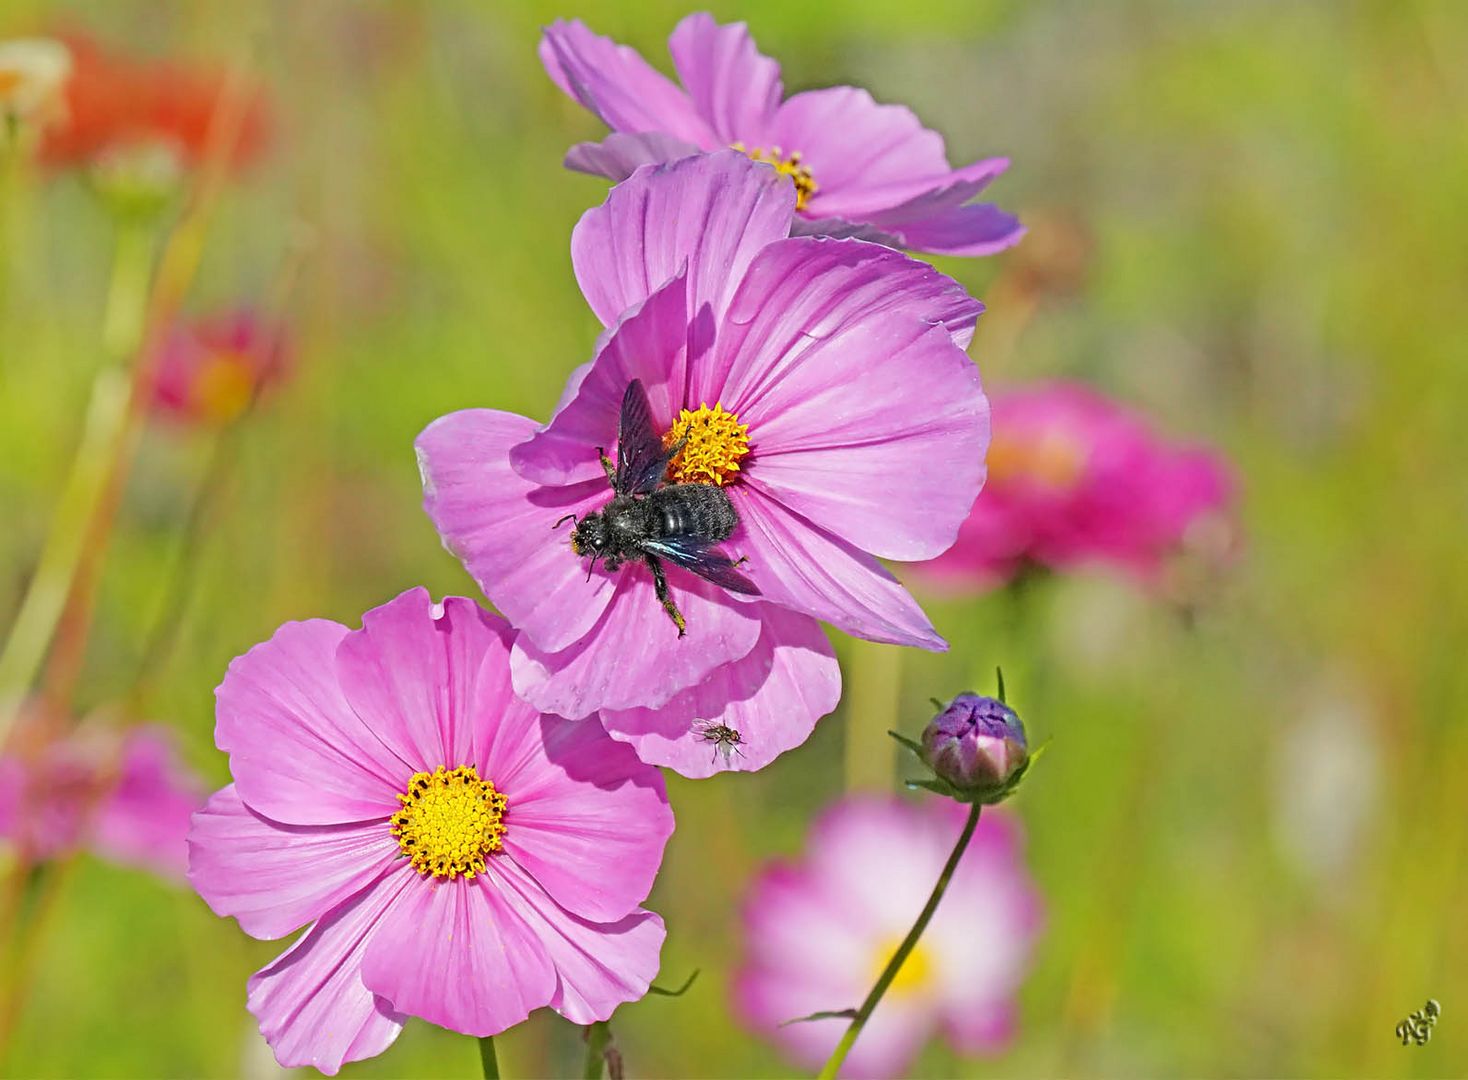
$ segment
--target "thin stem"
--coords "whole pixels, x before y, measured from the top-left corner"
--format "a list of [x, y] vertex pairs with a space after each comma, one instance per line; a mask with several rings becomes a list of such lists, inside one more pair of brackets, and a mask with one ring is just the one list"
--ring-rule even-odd
[[930, 922], [975, 831], [983, 804], [974, 803], [961, 833], [941, 873], [927, 902], [912, 927], [887, 964], [820, 1073], [820, 1080], [833, 1080], [860, 1033]]
[[500, 1074], [496, 1052], [492, 1036], [478, 1037], [478, 1044], [484, 1080], [499, 1080]]
[[612, 1040], [612, 1035], [609, 1023], [605, 1021], [598, 1021], [588, 1026], [585, 1035], [587, 1052], [583, 1074], [584, 1080], [601, 1080], [604, 1071], [606, 1051]]
[[0, 657], [0, 746], [4, 741], [22, 699], [31, 688], [69, 598], [96, 508], [108, 488], [116, 454], [125, 431], [130, 397], [127, 364], [139, 345], [153, 252], [151, 230], [141, 222], [129, 221], [121, 224], [102, 330], [108, 358], [94, 380], [82, 435], [42, 553]]

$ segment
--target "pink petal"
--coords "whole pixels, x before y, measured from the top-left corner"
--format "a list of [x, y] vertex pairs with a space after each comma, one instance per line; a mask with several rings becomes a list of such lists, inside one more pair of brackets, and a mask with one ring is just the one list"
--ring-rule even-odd
[[848, 207], [862, 207], [862, 196], [870, 189], [925, 178], [939, 179], [950, 172], [942, 137], [923, 127], [917, 117], [905, 106], [878, 104], [867, 91], [853, 87], [834, 87], [795, 94], [781, 105], [769, 129], [771, 142], [780, 146], [784, 153], [800, 152], [819, 187], [809, 206], [811, 216], [861, 217], [861, 213], [847, 213]]
[[723, 144], [743, 141], [752, 147], [764, 144], [766, 130], [779, 106], [783, 91], [778, 63], [759, 53], [745, 23], [741, 22], [721, 26], [707, 13], [694, 13], [681, 20], [669, 39], [670, 52], [680, 79], [700, 116], [704, 118]]
[[279, 938], [318, 918], [381, 878], [399, 859], [399, 847], [385, 818], [356, 824], [321, 826], [283, 825], [256, 814], [242, 803], [233, 784], [216, 793], [194, 817], [188, 840], [190, 883], [218, 916], [235, 916], [246, 933], [261, 939]]
[[362, 962], [362, 982], [400, 1010], [461, 1033], [477, 1036], [497, 1035], [525, 1019], [531, 1011], [549, 1003], [555, 992], [555, 971], [536, 930], [498, 897], [497, 871], [473, 879], [439, 880], [419, 878], [416, 874], [391, 908], [386, 911]]
[[413, 875], [408, 872], [393, 877], [364, 892], [319, 921], [287, 951], [249, 979], [247, 1005], [280, 1064], [286, 1067], [310, 1066], [333, 1076], [344, 1062], [370, 1058], [384, 1051], [396, 1038], [406, 1018], [366, 988], [361, 977], [362, 957], [384, 914]]
[[903, 246], [916, 251], [955, 256], [986, 256], [1006, 249], [1019, 242], [1027, 231], [1017, 218], [991, 204], [971, 204], [946, 210], [925, 219], [898, 225], [882, 225], [901, 238]]
[[941, 173], [913, 175], [887, 184], [867, 186], [857, 197], [854, 193], [843, 199], [842, 213], [859, 217], [885, 228], [928, 219], [946, 210], [962, 206], [987, 187], [1009, 167], [1008, 158], [987, 158], [951, 171], [945, 166]]
[[819, 528], [771, 498], [750, 483], [737, 489], [736, 505], [741, 517], [741, 527], [729, 544], [752, 560], [747, 570], [765, 599], [825, 621], [856, 637], [941, 651], [948, 647], [911, 596], [874, 558]]
[[553, 531], [552, 525], [565, 514], [582, 514], [600, 507], [610, 497], [604, 477], [581, 487], [548, 490], [522, 478], [510, 467], [510, 449], [536, 431], [534, 422], [510, 413], [478, 409], [453, 413], [432, 422], [417, 439], [416, 446], [425, 492], [424, 507], [448, 548], [458, 556], [488, 598], [523, 634], [549, 648], [563, 648], [580, 638], [595, 624], [612, 597], [614, 582], [596, 574], [587, 582], [583, 565], [570, 550], [566, 534]]
[[[906, 341], [929, 325], [943, 325], [959, 348], [967, 346], [983, 304], [969, 296], [959, 283], [901, 252], [861, 241], [802, 236], [769, 244], [756, 256], [731, 305], [711, 363], [703, 366], [704, 382], [696, 378], [688, 396], [715, 394], [727, 408], [758, 407], [762, 416], [770, 410], [762, 395], [777, 394], [773, 400], [788, 405], [790, 393], [780, 393], [784, 381], [796, 368], [813, 362], [829, 382], [844, 379], [872, 352], [870, 337], [885, 334], [887, 341]], [[752, 426], [750, 439], [764, 439]]]
[[624, 182], [639, 166], [682, 159], [699, 153], [699, 147], [660, 132], [627, 133], [613, 132], [597, 143], [585, 142], [572, 145], [562, 164], [568, 169], [605, 177], [616, 183]]
[[546, 652], [522, 635], [512, 649], [511, 666], [516, 693], [541, 711], [577, 720], [599, 710], [660, 706], [680, 691], [703, 681], [714, 669], [751, 652], [760, 633], [758, 614], [751, 605], [732, 600], [724, 591], [673, 565], [666, 568], [670, 589], [686, 621], [687, 633], [682, 639], [654, 595], [650, 572], [643, 564], [628, 564], [616, 571], [618, 590], [599, 623], [580, 642], [558, 653]]
[[580, 20], [558, 20], [545, 29], [538, 53], [547, 72], [561, 89], [599, 117], [614, 131], [633, 132], [662, 131], [707, 150], [721, 143], [698, 114], [686, 93], [652, 67], [631, 47], [618, 44], [589, 30]]
[[205, 790], [199, 779], [178, 760], [171, 734], [164, 728], [142, 727], [127, 734], [116, 782], [97, 811], [92, 824], [91, 847], [103, 858], [123, 864], [143, 867], [170, 879], [183, 880], [188, 868], [187, 837], [191, 815], [205, 804]]
[[845, 349], [851, 367], [845, 379], [832, 379], [813, 358], [784, 378], [778, 389], [762, 398], [758, 448], [746, 482], [851, 544], [880, 557], [912, 561], [935, 557], [953, 544], [984, 482], [990, 411], [975, 367], [940, 328], [911, 324], [901, 329], [896, 318], [872, 330], [860, 348]]
[[736, 151], [721, 151], [642, 170], [612, 190], [603, 204], [584, 213], [572, 235], [572, 259], [579, 284], [594, 312], [607, 326], [687, 267], [688, 312], [696, 313], [710, 303], [715, 323], [721, 319], [735, 288], [755, 255], [767, 244], [787, 236], [794, 207], [794, 186], [767, 166], [758, 165]]
[[558, 980], [550, 1004], [560, 1014], [578, 1025], [608, 1019], [619, 1005], [642, 999], [657, 972], [666, 931], [658, 915], [638, 909], [615, 923], [595, 924], [578, 918], [556, 905], [513, 861], [495, 862], [499, 888], [495, 896], [503, 911], [513, 910], [527, 923], [548, 954]]
[[[662, 708], [602, 712], [602, 723], [614, 738], [630, 743], [642, 760], [654, 765], [667, 766], [689, 778], [703, 778], [721, 771], [756, 771], [807, 739], [818, 720], [835, 709], [840, 697], [840, 671], [829, 643], [816, 621], [765, 603], [759, 607], [763, 628], [758, 645], [745, 657], [717, 669], [700, 684], [677, 695]], [[705, 732], [713, 724], [728, 726], [739, 733], [742, 741], [728, 750]]]
[[232, 773], [241, 798], [254, 809], [278, 822], [302, 825], [324, 825], [388, 817], [397, 805], [395, 796], [412, 770], [364, 725], [343, 695], [337, 678], [336, 651], [348, 628], [326, 620], [284, 623], [269, 640], [233, 660], [216, 694], [216, 744], [230, 755]]
[[667, 430], [683, 402], [689, 327], [686, 267], [680, 267], [673, 278], [657, 286], [644, 302], [622, 313], [621, 321], [605, 336], [593, 363], [570, 398], [560, 406], [548, 424], [510, 452], [511, 464], [519, 475], [538, 484], [556, 486], [600, 481], [606, 500], [612, 496], [596, 450], [600, 447], [615, 460], [621, 402], [630, 381], [640, 378], [647, 393], [654, 423], [661, 432]]
[[942, 1019], [942, 1028], [949, 1041], [960, 1054], [991, 1056], [1001, 1052], [1014, 1041], [1017, 1025], [1017, 1008], [1010, 999], [990, 1002], [967, 999], [960, 1004], [945, 1010]]
[[510, 633], [507, 625], [466, 598], [446, 597], [439, 615], [426, 588], [417, 587], [364, 614], [362, 629], [348, 634], [337, 651], [337, 665], [345, 695], [365, 724], [415, 768], [400, 777], [404, 788], [413, 771], [468, 764], [472, 759], [472, 739], [485, 717], [475, 710], [479, 674], [491, 652], [499, 661], [491, 669], [506, 672]]
[[664, 847], [675, 826], [660, 772], [640, 761], [632, 748], [613, 742], [595, 720], [568, 721], [548, 716], [535, 718], [540, 752], [520, 770], [506, 770], [501, 788], [510, 799], [509, 826], [504, 840], [506, 853], [564, 908], [580, 917], [600, 922], [622, 919], [646, 898], [661, 864]]

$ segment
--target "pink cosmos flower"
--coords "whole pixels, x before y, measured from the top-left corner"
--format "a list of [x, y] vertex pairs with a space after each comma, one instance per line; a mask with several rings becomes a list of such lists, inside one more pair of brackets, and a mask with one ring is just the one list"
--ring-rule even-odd
[[[743, 903], [746, 958], [735, 979], [735, 1005], [751, 1027], [769, 1036], [803, 1066], [813, 1068], [825, 1061], [849, 1023], [841, 1018], [780, 1025], [815, 1012], [859, 1006], [919, 914], [963, 826], [965, 809], [947, 799], [910, 803], [882, 797], [853, 796], [831, 805], [813, 827], [803, 860], [770, 864], [757, 879]], [[857, 1040], [840, 1074], [847, 1077], [900, 1077], [936, 1029], [962, 1054], [994, 1054], [1010, 1042], [1015, 1020], [1014, 995], [1025, 974], [1041, 922], [1041, 901], [1022, 862], [1019, 825], [1002, 811], [986, 811], [935, 916]]]
[[183, 881], [187, 865], [186, 837], [191, 814], [204, 803], [203, 783], [178, 760], [170, 734], [162, 727], [143, 727], [120, 733], [95, 724], [28, 750], [23, 745], [0, 759], [0, 834], [32, 860], [42, 861], [62, 857], [84, 846], [105, 860], [149, 870], [167, 880]]
[[158, 414], [186, 423], [225, 424], [240, 416], [257, 396], [276, 384], [288, 369], [288, 349], [281, 328], [271, 326], [250, 310], [221, 313], [195, 322], [178, 322], [162, 340], [155, 362], [152, 405]]
[[500, 619], [457, 597], [435, 606], [421, 587], [365, 614], [359, 631], [323, 619], [284, 624], [270, 640], [235, 660], [217, 692], [217, 743], [228, 753], [235, 782], [212, 796], [190, 832], [190, 881], [217, 913], [234, 916], [251, 936], [272, 940], [311, 924], [290, 948], [249, 980], [248, 1004], [282, 1066], [311, 1065], [324, 1072], [381, 1052], [395, 1039], [408, 1014], [477, 1037], [501, 1032], [547, 1004], [580, 1025], [608, 1018], [617, 1005], [643, 997], [656, 970], [665, 930], [659, 917], [638, 907], [652, 886], [673, 821], [660, 775], [593, 725], [541, 715], [511, 693], [508, 660], [514, 632]]
[[969, 202], [1008, 166], [1007, 158], [984, 159], [956, 170], [949, 166], [943, 139], [903, 106], [878, 104], [867, 91], [850, 86], [799, 92], [784, 101], [779, 64], [759, 53], [744, 23], [721, 25], [705, 12], [683, 18], [668, 42], [681, 87], [652, 68], [636, 51], [592, 32], [580, 20], [554, 22], [545, 32], [540, 47], [541, 60], [555, 84], [606, 123], [613, 133], [600, 143], [573, 146], [564, 163], [569, 168], [622, 180], [639, 166], [733, 146], [789, 178], [798, 195], [794, 233], [858, 236], [920, 251], [957, 255], [989, 255], [1015, 244], [1025, 232], [1015, 218], [992, 205]]
[[986, 587], [1005, 582], [1030, 564], [1062, 570], [1097, 562], [1118, 566], [1143, 578], [1155, 577], [1169, 555], [1183, 547], [1194, 529], [1228, 514], [1235, 486], [1228, 466], [1215, 454], [1202, 448], [1173, 446], [1156, 435], [1142, 417], [1082, 384], [1061, 382], [1038, 385], [995, 397], [988, 482], [950, 551], [921, 567], [918, 573], [944, 585]]
[[[794, 192], [771, 171], [727, 151], [641, 169], [583, 217], [572, 236], [572, 260], [584, 294], [607, 330], [592, 362], [575, 372], [549, 424], [482, 408], [454, 413], [431, 424], [417, 440], [427, 513], [490, 599], [521, 630], [511, 658], [516, 692], [543, 710], [574, 719], [599, 713], [609, 733], [635, 743], [644, 759], [699, 776], [721, 767], [756, 768], [802, 740], [839, 697], [839, 672], [815, 619], [870, 639], [935, 649], [946, 646], [913, 600], [877, 559], [928, 559], [948, 546], [982, 483], [988, 411], [976, 368], [963, 352], [982, 306], [933, 268], [890, 249], [860, 241], [787, 237]], [[669, 563], [668, 581], [688, 627], [681, 639], [656, 599], [648, 567], [631, 562], [611, 572], [578, 556], [555, 523], [602, 509], [612, 496], [597, 451], [616, 445], [621, 399], [632, 380], [643, 382], [656, 429], [669, 445], [686, 438], [668, 479], [721, 485], [740, 521], [723, 547], [759, 589], [759, 597], [737, 597]], [[745, 736], [719, 764], [718, 726]]]

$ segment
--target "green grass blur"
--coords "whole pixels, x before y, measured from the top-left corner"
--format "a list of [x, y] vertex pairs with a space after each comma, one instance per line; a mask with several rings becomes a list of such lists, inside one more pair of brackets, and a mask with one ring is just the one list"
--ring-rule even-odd
[[[841, 4], [713, 3], [717, 16], [748, 19], [764, 51], [783, 60], [787, 90], [851, 81], [913, 108], [946, 136], [955, 162], [1000, 152], [1015, 162], [992, 193], [1033, 225], [1023, 246], [996, 259], [939, 262], [990, 306], [971, 350], [990, 384], [1063, 374], [1087, 379], [1153, 413], [1168, 431], [1217, 443], [1241, 470], [1246, 550], [1231, 574], [1202, 593], [1193, 619], [1102, 574], [1041, 582], [1022, 598], [925, 598], [951, 652], [904, 656], [896, 726], [915, 732], [934, 697], [988, 686], [998, 663], [1035, 739], [1054, 740], [1016, 803], [1049, 911], [1014, 1048], [996, 1061], [961, 1061], [935, 1043], [916, 1066], [918, 1075], [1455, 1076], [1468, 1067], [1468, 434], [1468, 197], [1468, 7], [1451, 2], [1046, 2], [862, 0]], [[279, 133], [269, 159], [225, 193], [188, 306], [195, 311], [266, 297], [295, 245], [307, 252], [291, 305], [299, 370], [242, 431], [189, 587], [178, 643], [144, 708], [178, 730], [193, 764], [222, 784], [226, 761], [212, 747], [212, 691], [231, 658], [294, 617], [348, 621], [409, 586], [478, 595], [422, 514], [411, 440], [436, 415], [479, 404], [545, 417], [598, 332], [569, 271], [568, 232], [606, 185], [559, 168], [565, 146], [600, 129], [543, 77], [534, 50], [540, 23], [575, 14], [664, 64], [664, 36], [687, 9], [675, 3], [157, 3], [150, 0], [7, 0], [0, 35], [79, 26], [116, 48], [221, 61], [247, 55], [269, 86]], [[271, 1076], [275, 1068], [244, 1007], [244, 979], [281, 946], [251, 941], [189, 894], [87, 858], [74, 867], [46, 933], [6, 1071], [22, 1076]], [[844, 709], [763, 773], [669, 784], [680, 823], [651, 903], [669, 922], [663, 984], [703, 971], [689, 995], [623, 1007], [613, 1028], [634, 1077], [789, 1075], [789, 1065], [729, 1019], [725, 984], [740, 951], [736, 901], [762, 859], [798, 851], [810, 814], [844, 789], [847, 757], [898, 761], [884, 740], [848, 755]], [[105, 218], [74, 178], [58, 178], [9, 208], [0, 285], [0, 626], [9, 623], [46, 531], [93, 373], [111, 235]], [[206, 433], [156, 427], [147, 434], [109, 556], [79, 704], [98, 707], [127, 694], [211, 440]], [[477, 1075], [473, 1041], [413, 1021], [395, 1047], [344, 1076]], [[547, 1012], [498, 1041], [506, 1076], [578, 1075], [580, 1032]], [[1428, 1047], [1402, 1049], [1392, 1028], [1432, 995], [1444, 1011]]]

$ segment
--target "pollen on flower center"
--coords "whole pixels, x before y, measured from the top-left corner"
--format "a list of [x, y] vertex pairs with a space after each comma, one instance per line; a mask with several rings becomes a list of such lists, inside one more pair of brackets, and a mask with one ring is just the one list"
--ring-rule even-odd
[[996, 434], [989, 447], [987, 462], [990, 480], [1002, 483], [1027, 480], [1046, 487], [1063, 491], [1074, 486], [1084, 471], [1086, 460], [1086, 448], [1062, 433], [1050, 432], [1033, 439], [1020, 439]]
[[[934, 973], [932, 963], [926, 950], [920, 941], [909, 954], [890, 985], [889, 992], [896, 995], [921, 991], [931, 983]], [[900, 945], [901, 939], [896, 938], [884, 943], [883, 947], [875, 952], [871, 967], [873, 981], [879, 976]]]
[[249, 406], [254, 390], [255, 379], [250, 358], [242, 354], [222, 351], [211, 358], [200, 368], [190, 392], [194, 403], [207, 417], [220, 422], [227, 422], [237, 417]]
[[469, 880], [486, 869], [486, 856], [501, 849], [506, 828], [503, 819], [507, 811], [507, 796], [496, 790], [492, 781], [482, 780], [473, 766], [460, 766], [449, 771], [440, 765], [433, 773], [421, 772], [412, 775], [405, 792], [396, 796], [403, 807], [391, 817], [391, 834], [397, 838], [402, 852], [421, 875], [452, 879], [461, 875]]
[[663, 440], [665, 449], [682, 444], [668, 466], [667, 477], [672, 482], [701, 482], [722, 486], [728, 484], [740, 470], [739, 460], [749, 453], [748, 429], [734, 414], [725, 412], [717, 402], [712, 409], [702, 403], [697, 410], [683, 409]]
[[805, 210], [810, 199], [819, 189], [810, 168], [802, 163], [802, 155], [798, 150], [786, 156], [778, 145], [767, 151], [759, 146], [749, 150], [742, 142], [735, 142], [731, 148], [745, 154], [752, 160], [772, 165], [777, 172], [790, 178], [795, 187], [797, 195], [796, 210]]

